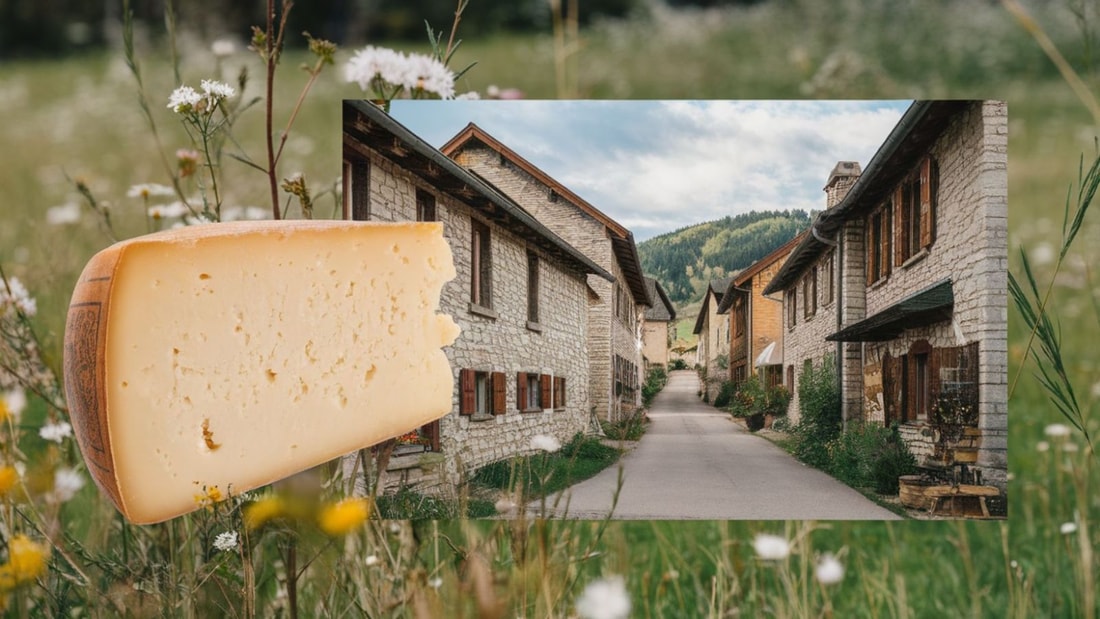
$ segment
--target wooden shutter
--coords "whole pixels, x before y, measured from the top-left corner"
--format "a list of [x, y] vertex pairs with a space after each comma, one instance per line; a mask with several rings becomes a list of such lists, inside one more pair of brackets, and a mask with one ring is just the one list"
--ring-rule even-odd
[[887, 428], [896, 421], [900, 421], [900, 387], [899, 372], [900, 360], [886, 353], [883, 358], [882, 367], [883, 400], [884, 414], [884, 424]]
[[545, 409], [552, 408], [552, 401], [551, 397], [552, 385], [552, 376], [544, 374], [540, 376], [540, 408]]
[[370, 219], [370, 201], [369, 182], [370, 174], [369, 163], [365, 160], [352, 160], [352, 186], [351, 219], [358, 221], [365, 221]]
[[519, 372], [517, 375], [517, 409], [521, 411], [525, 410], [527, 403], [527, 382], [528, 374], [525, 372]]
[[495, 415], [505, 414], [506, 410], [506, 389], [505, 374], [502, 372], [493, 372], [491, 375], [492, 401], [491, 413]]
[[440, 420], [436, 420], [421, 427], [420, 431], [422, 436], [428, 439], [430, 451], [437, 452], [441, 450], [440, 442]]
[[892, 225], [892, 211], [884, 205], [882, 209], [882, 215], [880, 235], [880, 243], [881, 271], [883, 276], [887, 276], [891, 273], [892, 267], [891, 253]]
[[895, 266], [899, 266], [905, 262], [905, 222], [906, 220], [904, 208], [904, 183], [895, 189], [892, 203], [892, 224], [894, 241], [893, 246], [893, 261]]
[[865, 220], [865, 263], [866, 285], [870, 286], [875, 280], [876, 275], [874, 271], [873, 254], [873, 246], [874, 236], [872, 233], [872, 229], [874, 221], [873, 215], [868, 215]]
[[566, 381], [565, 377], [556, 377], [555, 381], [554, 404], [555, 408], [563, 408], [566, 406], [565, 393], [565, 387]]
[[902, 417], [903, 421], [913, 421], [916, 417], [916, 395], [913, 386], [915, 383], [916, 364], [912, 363], [909, 355], [901, 355], [901, 370], [899, 373], [902, 378], [902, 394], [901, 401], [903, 405], [902, 412]]
[[459, 413], [462, 415], [472, 415], [476, 410], [476, 378], [475, 371], [471, 369], [462, 369], [459, 374], [460, 394]]
[[920, 245], [922, 249], [930, 247], [934, 240], [935, 232], [935, 210], [934, 205], [935, 193], [933, 168], [934, 164], [932, 158], [928, 157], [921, 162], [920, 171]]

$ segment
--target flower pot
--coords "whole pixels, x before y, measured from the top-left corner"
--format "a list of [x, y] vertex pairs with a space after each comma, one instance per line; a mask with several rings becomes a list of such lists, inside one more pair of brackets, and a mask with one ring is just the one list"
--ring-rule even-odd
[[899, 477], [899, 498], [902, 505], [915, 509], [927, 510], [931, 508], [933, 499], [927, 495], [928, 491], [936, 485], [936, 482], [924, 478], [919, 475], [905, 475]]

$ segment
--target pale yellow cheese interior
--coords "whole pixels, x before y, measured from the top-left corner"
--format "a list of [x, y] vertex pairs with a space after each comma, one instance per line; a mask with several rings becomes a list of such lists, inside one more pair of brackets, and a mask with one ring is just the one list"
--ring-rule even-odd
[[449, 316], [437, 314], [440, 289], [456, 272], [439, 224], [368, 225], [331, 223], [266, 229], [251, 222], [214, 237], [131, 243], [123, 251], [112, 283], [106, 358], [107, 408], [116, 475], [125, 510], [133, 522], [155, 522], [196, 508], [196, 496], [216, 487], [221, 495], [237, 494], [417, 427], [448, 412], [452, 408], [453, 375], [441, 346], [452, 344], [459, 330]]

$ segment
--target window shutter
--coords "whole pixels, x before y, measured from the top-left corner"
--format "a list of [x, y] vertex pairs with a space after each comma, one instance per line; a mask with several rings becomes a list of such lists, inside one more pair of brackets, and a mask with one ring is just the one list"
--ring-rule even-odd
[[492, 401], [492, 414], [498, 415], [506, 413], [506, 389], [505, 374], [502, 372], [493, 372], [491, 375]]
[[934, 206], [935, 192], [933, 169], [934, 163], [930, 157], [923, 160], [920, 167], [920, 219], [920, 231], [921, 235], [920, 244], [922, 249], [930, 247], [934, 240], [935, 228], [935, 210]]
[[882, 263], [882, 274], [887, 277], [891, 272], [892, 262], [890, 258], [891, 254], [891, 240], [892, 236], [891, 232], [892, 216], [892, 211], [888, 208], [882, 208], [882, 228], [880, 232], [880, 252]]
[[425, 425], [421, 429], [421, 434], [428, 439], [430, 451], [437, 452], [441, 451], [440, 438], [440, 420], [436, 420]]
[[894, 241], [893, 246], [894, 266], [900, 266], [905, 260], [905, 225], [903, 188], [904, 184], [895, 189], [892, 203], [892, 213], [893, 233]]
[[932, 407], [936, 402], [941, 392], [941, 367], [953, 367], [956, 355], [954, 355], [955, 349], [945, 348], [933, 348], [929, 354], [929, 396], [930, 398], [928, 410], [931, 411]]
[[545, 409], [552, 408], [551, 392], [552, 386], [552, 376], [544, 374], [540, 376], [540, 408]]
[[476, 385], [475, 372], [471, 369], [462, 369], [459, 374], [460, 394], [459, 413], [462, 415], [472, 415], [476, 409], [476, 394], [475, 396]]
[[865, 263], [866, 285], [869, 286], [875, 281], [875, 277], [873, 259], [873, 236], [872, 232], [873, 218], [870, 214], [865, 219], [864, 229], [865, 233]]
[[564, 408], [566, 405], [565, 389], [566, 381], [565, 377], [557, 377], [555, 380], [555, 394], [554, 398], [555, 402], [555, 408]]
[[897, 372], [898, 360], [886, 353], [883, 358], [882, 365], [883, 404], [884, 412], [884, 425], [888, 428], [894, 421], [898, 420], [899, 407], [898, 397], [899, 393]]
[[517, 375], [517, 409], [522, 411], [526, 408], [527, 398], [527, 378], [528, 376], [526, 372], [519, 372]]
[[902, 355], [902, 369], [903, 381], [902, 392], [904, 405], [903, 412], [903, 420], [910, 421], [916, 419], [916, 393], [914, 387], [916, 383], [916, 363], [912, 363], [908, 355]]

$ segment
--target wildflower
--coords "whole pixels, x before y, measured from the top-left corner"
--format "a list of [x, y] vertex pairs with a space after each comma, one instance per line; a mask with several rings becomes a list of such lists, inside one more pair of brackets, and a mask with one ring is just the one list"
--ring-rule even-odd
[[0, 311], [7, 306], [21, 311], [28, 316], [35, 316], [37, 309], [36, 300], [30, 296], [28, 291], [19, 279], [15, 277], [7, 278], [6, 284], [0, 279]]
[[455, 96], [454, 99], [464, 101], [474, 101], [482, 99], [477, 91], [470, 91]]
[[365, 559], [365, 564], [369, 567], [377, 565], [380, 561], [377, 555], [368, 555]]
[[[27, 403], [24, 391], [18, 387], [9, 391], [3, 393], [0, 397], [0, 422], [10, 418], [17, 422]], [[13, 277], [9, 282], [14, 281]]]
[[127, 197], [135, 198], [139, 197], [145, 199], [154, 196], [171, 196], [175, 195], [175, 190], [171, 187], [154, 183], [144, 183], [131, 186], [127, 192]]
[[495, 85], [489, 85], [486, 90], [487, 97], [490, 99], [511, 100], [523, 99], [525, 96], [522, 90], [514, 88], [508, 88], [502, 89]]
[[7, 496], [18, 484], [20, 475], [14, 466], [7, 466], [0, 467], [0, 497]]
[[225, 498], [220, 490], [217, 486], [209, 487], [203, 486], [203, 493], [194, 495], [194, 500], [198, 506], [203, 507], [208, 509], [212, 509], [213, 504], [221, 501]]
[[192, 88], [184, 85], [179, 87], [171, 93], [167, 107], [176, 113], [180, 113], [184, 114], [196, 111], [197, 107], [203, 100], [203, 96]]
[[585, 619], [624, 619], [629, 616], [631, 608], [631, 602], [625, 586], [625, 582], [621, 576], [614, 576], [592, 582], [587, 585], [576, 603], [576, 610], [579, 616]]
[[180, 149], [176, 150], [177, 166], [180, 178], [184, 178], [193, 175], [196, 171], [201, 160], [200, 155], [197, 151], [189, 149]]
[[1064, 451], [1069, 453], [1078, 452], [1080, 447], [1075, 443], [1071, 442], [1067, 442], [1063, 447]]
[[1030, 259], [1032, 264], [1036, 266], [1042, 266], [1047, 265], [1053, 262], [1055, 257], [1055, 252], [1050, 243], [1043, 243], [1037, 244], [1031, 252]]
[[219, 103], [225, 99], [234, 97], [236, 93], [235, 89], [231, 86], [225, 83], [214, 80], [201, 80], [201, 87], [208, 104], [208, 108], [212, 110]]
[[557, 451], [561, 448], [561, 444], [559, 440], [552, 436], [541, 434], [532, 437], [530, 443], [530, 448], [534, 450], [540, 450], [548, 453], [552, 453]]
[[50, 550], [48, 546], [34, 541], [19, 533], [9, 540], [8, 547], [8, 561], [0, 567], [0, 588], [9, 588], [22, 584], [35, 581], [46, 572]]
[[345, 66], [345, 77], [346, 81], [358, 83], [362, 90], [368, 91], [374, 84], [377, 78], [391, 85], [398, 85], [404, 82], [407, 69], [407, 59], [405, 55], [392, 49], [368, 46], [358, 51]]
[[186, 215], [183, 219], [183, 223], [188, 226], [212, 223], [214, 222], [208, 215], [202, 214], [195, 216]]
[[63, 503], [72, 499], [75, 495], [84, 485], [84, 479], [82, 475], [74, 469], [66, 467], [62, 467], [55, 470], [53, 487], [45, 496], [47, 501], [53, 503]]
[[182, 217], [190, 211], [182, 201], [176, 201], [169, 204], [156, 205], [150, 206], [147, 210], [149, 216], [156, 220]]
[[758, 534], [753, 541], [753, 547], [758, 557], [765, 560], [780, 560], [784, 559], [789, 555], [790, 549], [788, 541], [783, 537], [767, 534]]
[[1064, 522], [1060, 527], [1060, 533], [1064, 535], [1068, 535], [1072, 534], [1076, 532], [1078, 528], [1076, 522]]
[[815, 577], [818, 582], [824, 585], [836, 584], [842, 581], [844, 574], [844, 567], [834, 555], [830, 554], [824, 554], [815, 567]]
[[237, 531], [227, 531], [217, 535], [213, 543], [215, 549], [219, 551], [228, 552], [235, 550], [237, 548], [239, 541], [239, 537]]
[[1036, 444], [1036, 448], [1038, 452], [1045, 452], [1049, 451], [1050, 445], [1048, 441], [1040, 441]]
[[258, 529], [271, 520], [282, 517], [286, 512], [286, 507], [284, 501], [279, 497], [275, 495], [271, 495], [260, 499], [245, 505], [242, 511], [242, 519], [247, 529], [252, 530]]
[[62, 205], [51, 207], [46, 211], [46, 220], [49, 225], [62, 225], [79, 222], [81, 218], [81, 212], [80, 205], [74, 202], [69, 202]]
[[234, 41], [227, 39], [218, 39], [211, 43], [211, 52], [217, 57], [224, 57], [232, 55], [236, 52], [237, 46]]
[[434, 589], [439, 589], [443, 583], [443, 579], [440, 577], [436, 577], [429, 580], [428, 583], [429, 586]]
[[72, 426], [68, 423], [63, 421], [56, 423], [50, 422], [41, 427], [39, 431], [39, 435], [42, 439], [60, 444], [64, 439], [72, 437]]
[[241, 207], [237, 206], [222, 208], [221, 215], [221, 221], [258, 220], [269, 219], [271, 215], [271, 210], [254, 206]]
[[367, 520], [370, 512], [370, 506], [368, 500], [361, 498], [350, 498], [323, 507], [318, 516], [318, 524], [322, 531], [331, 536], [338, 536], [347, 534]]
[[1046, 426], [1044, 430], [1045, 435], [1052, 438], [1064, 438], [1069, 436], [1071, 431], [1069, 426], [1059, 423], [1054, 423]]
[[416, 53], [408, 55], [408, 71], [404, 84], [411, 92], [422, 91], [436, 94], [444, 99], [454, 98], [454, 75], [443, 63], [431, 56]]

